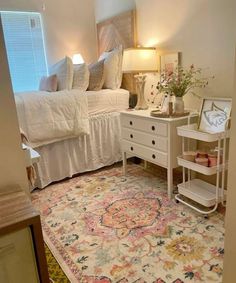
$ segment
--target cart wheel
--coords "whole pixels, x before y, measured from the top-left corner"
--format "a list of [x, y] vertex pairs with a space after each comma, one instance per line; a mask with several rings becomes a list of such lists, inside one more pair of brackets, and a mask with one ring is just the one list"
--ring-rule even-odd
[[209, 219], [209, 217], [210, 216], [206, 215], [205, 214], [204, 219], [208, 220], [206, 219]]
[[178, 205], [179, 201], [179, 200], [175, 199], [175, 201]]

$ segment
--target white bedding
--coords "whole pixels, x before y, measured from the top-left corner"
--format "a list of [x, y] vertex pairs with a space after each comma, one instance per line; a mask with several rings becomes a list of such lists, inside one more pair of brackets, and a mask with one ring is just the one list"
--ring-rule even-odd
[[19, 123], [22, 130], [29, 140], [29, 145], [33, 148], [76, 137], [86, 134], [89, 134], [89, 123], [88, 118], [98, 115], [121, 111], [128, 108], [129, 100], [129, 91], [122, 89], [113, 90], [109, 89], [105, 89], [98, 91], [83, 91], [74, 89], [69, 91], [65, 90], [53, 93], [38, 91], [33, 92], [17, 93], [15, 95], [16, 104]]
[[113, 164], [121, 160], [122, 156], [121, 151], [121, 142], [120, 144], [121, 137], [120, 114], [115, 112], [89, 117], [90, 135], [81, 136], [74, 138], [61, 141], [36, 148], [36, 150], [40, 155], [40, 159], [39, 163], [35, 164], [37, 175], [36, 187], [43, 188], [52, 182], [58, 181], [68, 177], [72, 177], [75, 174], [98, 169], [99, 168]]
[[127, 109], [129, 105], [129, 91], [122, 89], [110, 90], [112, 89], [103, 89], [99, 91], [86, 91], [87, 99], [88, 97], [88, 112], [89, 116], [104, 114], [106, 113], [117, 112]]
[[19, 123], [21, 128], [28, 138], [30, 146], [35, 147], [52, 143], [57, 141], [74, 137], [84, 134], [89, 134], [88, 110], [87, 97], [85, 96], [83, 91], [75, 90], [63, 90], [63, 91], [52, 93], [44, 92], [40, 91], [20, 93], [15, 94], [15, 98]]
[[36, 187], [43, 188], [52, 182], [61, 180], [67, 177], [71, 177], [75, 174], [93, 170], [109, 165], [121, 160], [121, 146], [120, 141], [121, 137], [120, 120], [120, 116], [119, 111], [127, 109], [129, 104], [129, 95], [128, 91], [120, 89], [116, 90], [111, 90], [106, 89], [95, 92], [91, 91], [84, 92], [84, 96], [87, 100], [88, 105], [89, 123], [89, 135], [83, 135], [73, 138], [63, 139], [54, 143], [50, 143], [36, 148], [40, 155], [40, 161], [35, 165], [37, 173], [37, 178]]

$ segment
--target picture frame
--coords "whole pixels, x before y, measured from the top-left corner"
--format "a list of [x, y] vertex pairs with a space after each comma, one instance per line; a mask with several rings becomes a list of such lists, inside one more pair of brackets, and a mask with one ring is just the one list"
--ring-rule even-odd
[[166, 112], [168, 110], [170, 99], [170, 95], [168, 94], [164, 94], [162, 98], [162, 99], [160, 107], [160, 111], [162, 112]]
[[232, 99], [230, 98], [221, 98], [209, 97], [203, 99], [200, 114], [198, 126], [198, 130], [208, 133], [218, 133], [223, 132], [229, 128], [229, 121], [231, 116], [232, 104]]
[[160, 73], [163, 74], [167, 75], [167, 76], [173, 73], [178, 66], [180, 66], [181, 53], [179, 52], [176, 52], [172, 53], [167, 53], [160, 56]]

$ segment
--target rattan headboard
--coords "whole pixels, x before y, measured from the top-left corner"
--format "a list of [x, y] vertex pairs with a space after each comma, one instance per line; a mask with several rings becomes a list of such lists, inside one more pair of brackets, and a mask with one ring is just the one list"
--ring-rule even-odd
[[[135, 47], [137, 44], [136, 21], [136, 14], [135, 10], [132, 10], [113, 17], [101, 22], [97, 24], [97, 28], [98, 48], [99, 55], [105, 51], [109, 51], [114, 48], [120, 45], [125, 49], [126, 48]], [[135, 93], [133, 75], [125, 74], [122, 81], [122, 88], [128, 89], [131, 93]]]

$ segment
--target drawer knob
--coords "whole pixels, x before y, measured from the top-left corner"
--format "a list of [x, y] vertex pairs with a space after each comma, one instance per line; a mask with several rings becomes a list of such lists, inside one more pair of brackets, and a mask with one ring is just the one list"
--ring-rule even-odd
[[131, 140], [133, 137], [133, 135], [131, 133], [130, 136]]
[[155, 140], [152, 140], [152, 144], [155, 145]]
[[152, 131], [155, 131], [155, 126], [152, 126]]
[[133, 124], [133, 122], [131, 120], [130, 123], [131, 127]]
[[152, 156], [153, 159], [156, 159], [156, 157], [154, 153]]
[[133, 147], [129, 148], [132, 150], [130, 151], [133, 151]]

